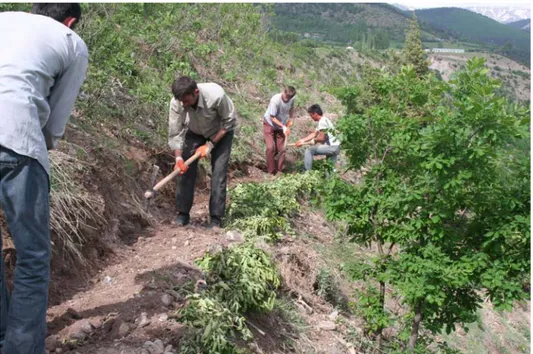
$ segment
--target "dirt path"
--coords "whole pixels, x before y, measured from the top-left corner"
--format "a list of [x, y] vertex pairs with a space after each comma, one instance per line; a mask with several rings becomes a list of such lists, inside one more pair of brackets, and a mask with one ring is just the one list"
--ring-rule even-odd
[[[162, 340], [165, 345], [170, 344], [177, 345], [180, 324], [166, 319], [182, 304], [179, 300], [167, 295], [162, 299], [168, 289], [184, 284], [188, 281], [197, 279], [201, 276], [192, 264], [193, 260], [201, 256], [213, 245], [226, 243], [223, 230], [208, 230], [201, 223], [207, 216], [208, 198], [203, 194], [195, 204], [191, 213], [192, 224], [184, 228], [175, 227], [168, 219], [157, 225], [155, 229], [143, 233], [133, 245], [122, 248], [111, 264], [100, 271], [98, 275], [90, 279], [85, 289], [76, 294], [69, 300], [59, 305], [51, 307], [48, 312], [49, 335], [56, 335], [49, 340], [49, 349], [53, 348], [54, 339], [62, 341], [66, 338], [85, 344], [77, 348], [71, 344], [72, 353], [100, 353], [105, 348], [116, 348], [118, 353], [138, 353], [146, 341]], [[138, 324], [144, 311], [150, 323], [143, 327]], [[119, 340], [127, 334], [126, 340]], [[108, 353], [116, 353], [112, 349]]]

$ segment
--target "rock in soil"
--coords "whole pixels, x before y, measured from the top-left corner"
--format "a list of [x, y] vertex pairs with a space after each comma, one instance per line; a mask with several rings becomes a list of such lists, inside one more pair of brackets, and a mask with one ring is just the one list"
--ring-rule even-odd
[[171, 295], [165, 293], [165, 294], [162, 295], [161, 300], [164, 305], [168, 307], [169, 306], [172, 304], [174, 299], [173, 298]]
[[149, 341], [148, 341], [144, 343], [143, 348], [147, 350], [149, 354], [164, 354], [164, 350], [165, 348], [163, 342], [158, 339], [153, 342]]
[[140, 328], [142, 328], [150, 324], [151, 322], [148, 318], [146, 312], [142, 312], [140, 316], [136, 321], [136, 322]]
[[328, 321], [323, 321], [318, 324], [318, 329], [326, 331], [332, 331], [336, 330], [336, 325], [334, 322]]
[[129, 333], [131, 329], [130, 325], [119, 318], [116, 318], [111, 330], [111, 337], [117, 339], [119, 339], [127, 336]]

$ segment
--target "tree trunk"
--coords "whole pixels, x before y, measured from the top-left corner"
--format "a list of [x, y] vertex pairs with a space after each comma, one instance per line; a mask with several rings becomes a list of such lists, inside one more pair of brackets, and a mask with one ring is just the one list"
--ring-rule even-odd
[[416, 310], [414, 318], [412, 324], [411, 334], [410, 336], [408, 350], [409, 353], [413, 353], [418, 337], [418, 333], [420, 324], [422, 320], [422, 307], [423, 303], [421, 299], [418, 304]]
[[[385, 282], [381, 281], [380, 282], [380, 307], [383, 312], [386, 310], [384, 310], [385, 304], [385, 292], [386, 286]], [[383, 329], [384, 328], [380, 327], [377, 332], [377, 348], [380, 350], [382, 346], [382, 333]]]

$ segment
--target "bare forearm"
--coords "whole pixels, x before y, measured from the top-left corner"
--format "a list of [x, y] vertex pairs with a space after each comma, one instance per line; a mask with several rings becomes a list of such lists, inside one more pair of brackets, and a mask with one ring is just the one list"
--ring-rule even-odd
[[178, 157], [182, 157], [182, 154], [183, 150], [177, 149], [173, 151], [175, 152], [175, 156], [176, 158]]
[[271, 117], [272, 122], [281, 128], [283, 125], [276, 117], [272, 116]]
[[302, 139], [300, 139], [304, 142], [307, 142], [313, 140], [315, 137], [316, 139], [317, 134], [318, 133], [314, 132], [310, 134]]
[[215, 144], [219, 142], [224, 136], [227, 132], [228, 131], [222, 128], [217, 132], [217, 133], [213, 139], [212, 140], [213, 143]]

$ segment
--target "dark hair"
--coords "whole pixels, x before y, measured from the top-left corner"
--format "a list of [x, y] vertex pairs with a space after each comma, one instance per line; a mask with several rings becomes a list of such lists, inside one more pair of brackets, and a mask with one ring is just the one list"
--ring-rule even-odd
[[316, 113], [321, 116], [323, 115], [323, 112], [321, 108], [318, 104], [314, 104], [308, 108], [307, 112], [311, 114], [314, 113]]
[[57, 21], [62, 22], [67, 18], [70, 17], [76, 18], [78, 23], [81, 19], [81, 7], [79, 3], [35, 3], [32, 7], [31, 13], [41, 15], [47, 16]]
[[296, 94], [296, 89], [292, 86], [286, 86], [284, 89], [285, 94], [289, 96], [290, 96], [290, 98], [294, 97]]
[[196, 89], [198, 89], [197, 83], [189, 77], [185, 76], [181, 76], [173, 82], [172, 87], [172, 92], [175, 98], [181, 101], [184, 95], [189, 94], [193, 94]]

